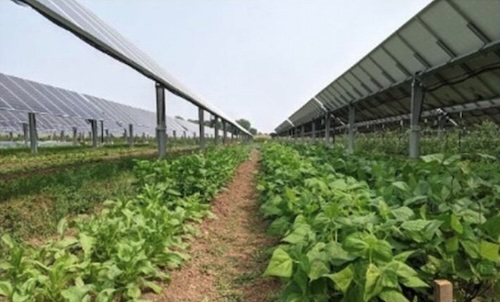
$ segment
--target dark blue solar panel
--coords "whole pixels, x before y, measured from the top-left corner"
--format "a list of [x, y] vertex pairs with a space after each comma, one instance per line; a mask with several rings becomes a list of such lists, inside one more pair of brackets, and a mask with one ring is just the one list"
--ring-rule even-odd
[[30, 111], [35, 113], [39, 112], [43, 112], [50, 113], [48, 109], [41, 103], [39, 102], [19, 85], [19, 79], [14, 77], [8, 77], [0, 74], [0, 80], [5, 88], [9, 91], [24, 103], [30, 110]]
[[50, 97], [48, 97], [30, 83], [30, 82], [23, 79], [17, 79], [17, 83], [28, 93], [35, 99], [39, 102], [43, 104], [45, 108], [47, 108], [48, 112], [55, 115], [62, 115], [66, 113], [58, 107], [52, 100]]

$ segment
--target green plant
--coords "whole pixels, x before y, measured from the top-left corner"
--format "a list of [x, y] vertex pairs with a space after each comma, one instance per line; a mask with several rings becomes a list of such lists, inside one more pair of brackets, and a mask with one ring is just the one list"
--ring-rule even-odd
[[[282, 278], [287, 282], [282, 297], [285, 301], [413, 301], [428, 301], [431, 295], [430, 284], [434, 278], [447, 278], [456, 284], [458, 301], [469, 301], [487, 290], [495, 288], [498, 295], [499, 277], [500, 219], [496, 210], [500, 200], [500, 187], [497, 182], [480, 178], [460, 156], [447, 157], [438, 154], [422, 157], [421, 161], [394, 162], [387, 160], [370, 160], [345, 154], [342, 149], [332, 149], [321, 146], [296, 145], [291, 147], [268, 143], [263, 150], [262, 170], [259, 187], [264, 201], [261, 208], [264, 216], [273, 219], [268, 231], [284, 238], [275, 251], [265, 274]], [[492, 157], [482, 156], [483, 160], [496, 161]]]
[[[248, 155], [245, 149], [238, 147], [207, 150], [203, 155], [190, 155], [170, 161], [138, 162], [135, 172], [138, 177], [139, 194], [134, 198], [105, 202], [102, 214], [89, 217], [82, 217], [76, 220], [71, 231], [67, 231], [67, 222], [63, 218], [57, 226], [59, 237], [39, 247], [34, 247], [13, 241], [7, 234], [2, 237], [8, 256], [0, 261], [0, 295], [14, 301], [114, 301], [118, 299], [135, 301], [139, 299], [143, 291], [148, 290], [158, 292], [162, 289], [154, 282], [170, 280], [166, 269], [177, 267], [188, 257], [183, 251], [186, 246], [185, 239], [196, 230], [191, 224], [209, 214], [209, 203], [212, 197], [231, 176], [238, 163]], [[184, 183], [182, 177], [193, 177]]]

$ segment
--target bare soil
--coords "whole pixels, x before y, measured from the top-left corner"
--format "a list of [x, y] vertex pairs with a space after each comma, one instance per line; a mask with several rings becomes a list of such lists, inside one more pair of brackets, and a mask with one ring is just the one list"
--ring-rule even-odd
[[197, 238], [193, 239], [189, 254], [193, 257], [178, 270], [171, 273], [171, 283], [164, 286], [162, 293], [158, 295], [147, 294], [145, 298], [153, 301], [176, 302], [230, 302], [234, 301], [257, 302], [275, 301], [275, 297], [280, 287], [278, 280], [261, 277], [269, 259], [268, 250], [276, 243], [276, 239], [270, 237], [265, 234], [266, 225], [259, 214], [259, 207], [257, 196], [255, 174], [258, 168], [258, 153], [253, 151], [249, 160], [240, 165], [231, 183], [213, 201], [212, 211], [217, 218], [205, 220], [200, 226], [200, 232]]

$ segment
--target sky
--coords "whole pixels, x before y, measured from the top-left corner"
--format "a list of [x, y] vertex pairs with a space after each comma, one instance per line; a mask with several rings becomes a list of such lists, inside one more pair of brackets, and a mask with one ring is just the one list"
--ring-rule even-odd
[[[234, 119], [246, 118], [261, 132], [269, 133], [307, 101], [370, 51], [428, 4], [430, 0], [191, 0], [78, 0], [154, 59], [166, 70], [191, 90], [204, 97]], [[94, 49], [70, 33], [56, 26], [30, 8], [20, 6], [9, 0], [0, 0], [0, 72], [104, 98], [143, 109], [155, 110], [155, 91], [153, 82], [127, 66]], [[197, 107], [168, 93], [167, 98], [167, 115], [197, 118]]]

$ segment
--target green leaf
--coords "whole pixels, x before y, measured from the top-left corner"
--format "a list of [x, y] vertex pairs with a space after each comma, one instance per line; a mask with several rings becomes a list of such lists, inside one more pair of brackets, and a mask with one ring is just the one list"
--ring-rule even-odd
[[0, 296], [9, 297], [11, 294], [13, 290], [11, 283], [7, 281], [0, 281]]
[[348, 252], [353, 252], [357, 253], [362, 252], [368, 249], [369, 247], [368, 243], [364, 241], [364, 234], [360, 233], [354, 233], [347, 236], [347, 237], [343, 242], [343, 249], [347, 251]]
[[430, 221], [419, 219], [415, 220], [407, 221], [401, 224], [401, 228], [413, 232], [417, 232], [421, 231], [427, 227], [430, 223]]
[[407, 192], [411, 191], [407, 183], [402, 181], [396, 181], [391, 184], [392, 186], [397, 188], [402, 191]]
[[1, 237], [2, 242], [10, 249], [12, 249], [14, 246], [14, 242], [10, 236], [11, 235], [5, 234]]
[[57, 232], [61, 237], [63, 236], [65, 231], [67, 227], [67, 222], [66, 218], [63, 218], [58, 222], [57, 227]]
[[67, 289], [61, 291], [61, 295], [69, 302], [81, 302], [86, 294], [91, 290], [92, 286], [87, 285], [85, 286], [74, 286]]
[[405, 263], [404, 263], [400, 261], [395, 261], [398, 265], [396, 273], [397, 273], [397, 275], [404, 279], [409, 279], [409, 278], [417, 276], [417, 272], [411, 267]]
[[384, 240], [377, 240], [376, 242], [371, 248], [373, 251], [373, 255], [374, 259], [382, 261], [390, 261], [392, 258], [392, 245], [388, 242]]
[[161, 293], [162, 289], [161, 287], [153, 282], [149, 281], [145, 281], [144, 283], [144, 287], [149, 288], [155, 292], [157, 294]]
[[138, 285], [132, 283], [127, 286], [127, 296], [134, 299], [138, 299], [141, 295], [142, 294], [140, 289]]
[[464, 249], [467, 255], [472, 258], [475, 259], [479, 258], [479, 245], [477, 242], [465, 240], [461, 240], [460, 243]]
[[481, 227], [481, 228], [485, 230], [488, 234], [489, 235], [494, 238], [498, 238], [499, 235], [500, 237], [500, 216], [497, 215], [497, 216], [492, 217], [485, 222]]
[[79, 234], [79, 241], [82, 248], [86, 256], [89, 256], [92, 249], [95, 243], [95, 238], [90, 236], [83, 232]]
[[421, 160], [425, 162], [426, 163], [434, 162], [442, 163], [444, 159], [444, 155], [442, 154], [431, 154], [429, 155], [421, 156]]
[[318, 279], [325, 274], [329, 273], [329, 269], [323, 261], [317, 260], [313, 260], [311, 263], [310, 269], [308, 273], [308, 276], [311, 281], [317, 280]]
[[479, 249], [481, 257], [487, 260], [493, 261], [494, 262], [498, 261], [499, 257], [499, 251], [500, 245], [486, 241], [482, 240], [480, 244], [480, 248]]
[[410, 301], [399, 292], [395, 290], [387, 289], [385, 290], [383, 290], [378, 296], [380, 299], [386, 302], [408, 302]]
[[496, 267], [495, 263], [490, 261], [485, 260], [481, 260], [476, 266], [476, 270], [483, 276], [492, 276], [496, 274]]
[[12, 297], [12, 301], [10, 302], [24, 302], [31, 301], [32, 297], [29, 295], [22, 295], [16, 292], [15, 291]]
[[99, 293], [96, 298], [95, 302], [108, 302], [112, 301], [113, 295], [115, 291], [115, 289], [109, 288], [107, 289], [105, 289], [100, 292]]
[[450, 217], [450, 225], [453, 230], [459, 234], [462, 234], [463, 232], [463, 227], [458, 218], [458, 217], [452, 214]]
[[404, 279], [400, 282], [407, 287], [416, 288], [420, 288], [429, 287], [429, 285], [424, 282], [424, 281], [417, 277], [411, 277]]
[[397, 261], [405, 262], [411, 255], [415, 253], [415, 250], [409, 250], [411, 251], [406, 251], [394, 256], [394, 260], [399, 260]]
[[453, 236], [455, 237], [450, 238], [445, 241], [445, 247], [447, 252], [449, 253], [453, 253], [458, 251], [459, 245], [459, 241], [457, 236]]
[[350, 264], [349, 266], [348, 266], [342, 270], [334, 274], [329, 274], [324, 276], [331, 279], [335, 285], [341, 292], [346, 293], [354, 277], [354, 270]]
[[369, 265], [367, 270], [365, 279], [366, 279], [364, 295], [364, 301], [366, 302], [370, 301], [373, 297], [377, 296], [382, 290], [383, 289], [382, 285], [380, 281], [380, 277], [381, 273], [379, 269], [375, 265], [371, 263]]
[[265, 272], [264, 271], [264, 276], [275, 276], [279, 277], [290, 278], [292, 274], [293, 265], [293, 261], [287, 252], [280, 248], [277, 248], [273, 253], [272, 257], [268, 266]]
[[325, 249], [326, 249], [328, 259], [332, 265], [336, 266], [340, 266], [347, 262], [351, 261], [357, 258], [358, 257], [354, 255], [349, 253], [345, 250], [343, 249], [341, 244], [337, 242], [333, 241], [332, 241], [327, 244]]
[[403, 206], [392, 210], [392, 213], [396, 220], [401, 221], [407, 221], [413, 217], [414, 215], [414, 211], [409, 208], [410, 207]]
[[293, 244], [298, 244], [296, 243], [302, 242], [304, 243], [308, 241], [309, 236], [311, 233], [311, 227], [307, 224], [300, 224], [299, 226], [294, 229], [292, 233], [289, 234], [289, 235], [282, 239], [282, 241]]

